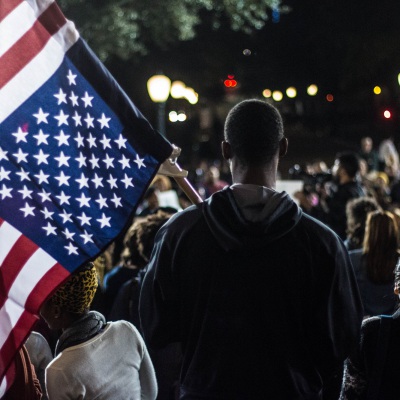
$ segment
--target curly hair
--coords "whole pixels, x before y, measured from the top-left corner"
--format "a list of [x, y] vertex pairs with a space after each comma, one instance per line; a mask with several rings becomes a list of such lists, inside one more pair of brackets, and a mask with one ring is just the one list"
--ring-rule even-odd
[[129, 229], [125, 237], [124, 242], [125, 247], [122, 253], [122, 260], [125, 265], [134, 265], [139, 268], [144, 268], [147, 264], [149, 260], [154, 243], [154, 241], [156, 234], [160, 228], [173, 214], [159, 209], [156, 213], [143, 217], [138, 218]]

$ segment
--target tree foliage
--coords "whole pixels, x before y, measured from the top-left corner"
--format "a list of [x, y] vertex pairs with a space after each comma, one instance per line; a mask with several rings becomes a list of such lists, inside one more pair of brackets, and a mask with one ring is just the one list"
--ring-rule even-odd
[[268, 11], [272, 9], [283, 10], [280, 0], [170, 0], [166, 1], [148, 0], [59, 0], [59, 3], [67, 17], [75, 22], [82, 35], [90, 44], [103, 60], [113, 55], [126, 59], [135, 54], [145, 54], [150, 47], [166, 48], [170, 43], [192, 39], [196, 33], [196, 26], [201, 23], [201, 14], [204, 10], [212, 15], [214, 28], [218, 28], [221, 21], [227, 19], [232, 29], [248, 33], [263, 28], [268, 18]]

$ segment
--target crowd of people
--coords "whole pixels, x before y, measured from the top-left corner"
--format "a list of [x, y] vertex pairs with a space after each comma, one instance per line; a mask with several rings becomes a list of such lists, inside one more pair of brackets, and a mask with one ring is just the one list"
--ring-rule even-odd
[[[399, 391], [397, 370], [399, 347], [397, 331], [400, 327], [398, 305], [400, 289], [399, 241], [400, 205], [399, 157], [391, 139], [384, 140], [376, 152], [370, 138], [363, 138], [359, 152], [339, 153], [331, 169], [320, 160], [294, 172], [292, 178], [304, 180], [304, 188], [292, 196], [275, 190], [279, 161], [289, 149], [280, 114], [272, 105], [258, 100], [246, 100], [235, 106], [226, 118], [222, 154], [230, 171], [230, 176], [215, 165], [199, 168], [195, 187], [206, 201], [193, 207], [165, 176], [156, 176], [128, 229], [97, 259], [81, 268], [45, 302], [41, 310], [42, 319], [23, 348], [28, 354], [27, 359], [34, 367], [31, 382], [37, 389], [33, 398], [66, 399], [158, 399], [162, 400], [217, 399], [225, 400], [300, 399], [396, 399]], [[14, 386], [8, 395], [23, 388]]]

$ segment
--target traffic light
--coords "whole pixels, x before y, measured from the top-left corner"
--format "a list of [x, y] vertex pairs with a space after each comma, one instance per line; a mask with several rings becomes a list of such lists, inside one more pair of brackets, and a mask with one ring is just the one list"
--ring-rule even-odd
[[234, 78], [234, 75], [228, 75], [227, 78], [229, 79], [225, 79], [224, 82], [225, 87], [230, 88], [234, 88], [237, 86], [237, 82]]

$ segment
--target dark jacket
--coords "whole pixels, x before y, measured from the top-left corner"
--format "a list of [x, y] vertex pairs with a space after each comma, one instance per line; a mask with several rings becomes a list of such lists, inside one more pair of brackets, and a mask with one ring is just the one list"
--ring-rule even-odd
[[175, 215], [158, 233], [149, 268], [144, 281], [140, 302], [141, 322], [145, 340], [149, 346], [161, 347], [171, 342], [181, 341], [183, 348], [183, 362], [181, 374], [181, 399], [320, 399], [323, 381], [342, 363], [357, 340], [362, 318], [362, 308], [354, 275], [346, 250], [341, 240], [326, 226], [303, 213], [287, 194], [279, 193], [254, 210], [265, 218], [252, 223], [245, 219], [235, 200], [231, 188], [226, 188], [210, 197], [207, 201]]
[[[376, 316], [363, 321], [360, 339], [359, 342], [351, 356], [346, 362], [341, 395], [339, 400], [360, 400], [367, 399], [368, 390], [373, 381], [376, 372], [374, 368], [377, 363], [376, 353], [380, 331], [381, 316]], [[400, 356], [400, 309], [393, 315], [387, 335], [387, 345], [386, 354], [383, 355], [383, 363], [380, 388], [378, 395], [379, 400], [396, 400], [400, 398], [400, 366], [399, 362]], [[381, 336], [381, 340], [384, 340], [384, 336]]]
[[346, 206], [349, 201], [366, 195], [366, 194], [362, 186], [357, 182], [349, 182], [344, 184], [338, 185], [337, 190], [333, 192], [331, 196], [326, 199], [329, 209], [329, 211], [325, 218], [321, 219], [325, 222], [344, 240], [346, 237], [347, 221], [346, 210]]

